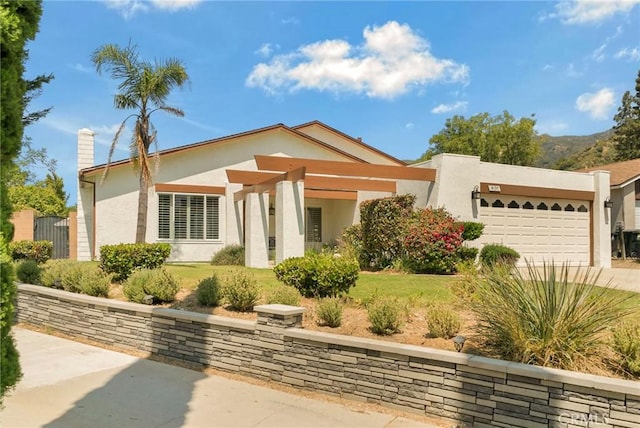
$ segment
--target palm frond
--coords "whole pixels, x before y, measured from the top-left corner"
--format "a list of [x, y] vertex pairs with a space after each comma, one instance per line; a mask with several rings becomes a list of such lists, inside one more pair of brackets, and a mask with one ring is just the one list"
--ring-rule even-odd
[[106, 179], [112, 159], [113, 153], [121, 135], [125, 128], [127, 120], [132, 116], [129, 116], [123, 120], [113, 138], [108, 155], [108, 160], [104, 171], [101, 178], [100, 183], [102, 185]]
[[158, 110], [161, 110], [171, 114], [178, 117], [184, 117], [184, 111], [178, 108], [163, 105], [163, 106], [158, 107]]

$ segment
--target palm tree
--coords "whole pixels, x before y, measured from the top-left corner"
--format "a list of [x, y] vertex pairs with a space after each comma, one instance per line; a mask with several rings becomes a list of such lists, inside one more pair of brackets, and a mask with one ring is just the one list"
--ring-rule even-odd
[[[114, 136], [109, 152], [107, 165], [103, 177], [104, 181], [116, 145], [128, 119], [135, 118], [135, 124], [130, 145], [130, 155], [135, 167], [139, 170], [139, 192], [136, 243], [145, 242], [147, 220], [148, 190], [152, 182], [152, 171], [149, 150], [153, 143], [157, 148], [156, 131], [149, 117], [156, 111], [161, 110], [182, 118], [185, 112], [177, 108], [165, 105], [165, 100], [174, 87], [181, 87], [190, 81], [187, 72], [181, 61], [173, 58], [153, 63], [140, 59], [136, 46], [130, 44], [124, 48], [111, 44], [104, 45], [93, 52], [91, 58], [99, 75], [103, 69], [110, 71], [111, 78], [120, 81], [118, 93], [114, 95], [114, 104], [116, 108], [125, 110], [134, 109], [138, 111], [125, 118]], [[156, 170], [158, 159], [156, 155]]]

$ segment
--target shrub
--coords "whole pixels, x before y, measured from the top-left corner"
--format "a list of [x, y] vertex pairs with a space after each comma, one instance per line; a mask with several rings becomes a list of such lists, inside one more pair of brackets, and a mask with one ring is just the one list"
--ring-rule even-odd
[[341, 325], [343, 310], [343, 305], [339, 298], [333, 297], [323, 298], [318, 301], [317, 309], [318, 323], [319, 325], [328, 326], [334, 328], [338, 327]]
[[397, 333], [401, 331], [402, 323], [402, 308], [396, 299], [384, 298], [376, 299], [367, 307], [368, 317], [371, 324], [371, 331], [380, 335], [389, 335]]
[[202, 280], [198, 283], [196, 291], [197, 299], [198, 303], [204, 306], [219, 306], [220, 302], [222, 298], [222, 291], [217, 276], [214, 274], [213, 276], [206, 278]]
[[16, 275], [18, 280], [24, 283], [29, 284], [39, 284], [42, 272], [42, 268], [38, 265], [36, 261], [30, 259], [26, 259], [17, 264]]
[[465, 303], [469, 303], [474, 297], [480, 281], [482, 279], [479, 271], [475, 263], [471, 261], [462, 261], [456, 265], [456, 269], [459, 275], [452, 285], [451, 289], [454, 294]]
[[427, 324], [429, 330], [429, 334], [433, 337], [439, 337], [447, 339], [454, 337], [460, 329], [461, 325], [461, 319], [459, 314], [446, 307], [438, 305], [429, 309], [427, 317], [428, 317]]
[[322, 253], [308, 253], [303, 257], [288, 258], [273, 268], [276, 278], [285, 284], [296, 288], [305, 297], [318, 297], [339, 296], [348, 292], [351, 287], [355, 286], [359, 272], [359, 267], [357, 261], [351, 258]]
[[9, 245], [11, 256], [14, 261], [25, 260], [32, 260], [39, 264], [44, 263], [51, 258], [53, 251], [53, 243], [50, 241], [33, 241], [24, 240], [12, 242]]
[[56, 260], [50, 260], [44, 265], [40, 280], [40, 285], [52, 288], [62, 289], [62, 278], [68, 266], [78, 263], [77, 261], [65, 259], [60, 259]]
[[362, 229], [360, 224], [354, 224], [344, 229], [339, 241], [339, 252], [342, 256], [356, 259], [363, 268], [366, 264], [362, 259]]
[[383, 269], [391, 266], [394, 261], [403, 254], [403, 240], [406, 229], [406, 220], [411, 217], [415, 200], [415, 195], [406, 194], [393, 197], [370, 200], [362, 202], [360, 206], [361, 228], [361, 243], [360, 262], [363, 267], [378, 269]]
[[405, 256], [404, 265], [416, 273], [432, 273], [439, 274], [455, 272], [455, 266], [459, 259], [458, 252], [462, 244], [463, 224], [455, 222], [452, 216], [442, 208], [426, 208], [416, 212], [408, 222], [407, 233], [404, 239]]
[[179, 284], [171, 274], [161, 267], [157, 269], [141, 269], [134, 272], [124, 283], [122, 289], [125, 296], [132, 302], [141, 303], [145, 302], [145, 296], [149, 295], [153, 296], [153, 302], [170, 302], [174, 300], [176, 295], [180, 288]]
[[240, 245], [228, 245], [216, 253], [213, 257], [211, 261], [211, 265], [230, 265], [245, 266], [245, 248]]
[[75, 260], [56, 260], [48, 262], [45, 266], [42, 273], [40, 282], [43, 286], [61, 289], [71, 292], [85, 294], [93, 296], [106, 297], [108, 296], [111, 280], [110, 276], [103, 273], [98, 267], [91, 263], [74, 261]]
[[625, 322], [617, 325], [613, 332], [613, 349], [617, 352], [621, 359], [623, 368], [634, 376], [640, 376], [640, 325], [629, 322]]
[[105, 245], [100, 247], [100, 266], [105, 273], [114, 274], [114, 281], [121, 282], [127, 279], [135, 269], [156, 269], [162, 266], [162, 265], [170, 255], [171, 247], [169, 243], [157, 243], [153, 244], [139, 243], [133, 244]]
[[457, 251], [457, 255], [459, 262], [465, 262], [467, 261], [474, 262], [478, 254], [479, 250], [473, 247], [468, 247], [464, 246], [459, 247]]
[[472, 307], [479, 322], [479, 329], [489, 347], [506, 359], [524, 363], [567, 369], [576, 369], [598, 355], [605, 330], [626, 314], [619, 307], [629, 296], [616, 294], [611, 289], [594, 286], [599, 275], [592, 275], [589, 270], [577, 272], [571, 281], [568, 275], [568, 266], [544, 265], [541, 272], [527, 262], [526, 274], [502, 265], [487, 271], [485, 278], [479, 285]]
[[484, 230], [484, 223], [474, 222], [469, 221], [467, 222], [463, 222], [463, 228], [462, 239], [465, 241], [470, 241], [478, 239], [482, 234]]
[[82, 269], [82, 274], [80, 280], [79, 287], [80, 293], [98, 297], [108, 297], [111, 281], [110, 275], [105, 275], [97, 266], [85, 265]]
[[295, 288], [291, 286], [283, 285], [279, 285], [268, 292], [265, 300], [267, 304], [280, 304], [294, 306], [299, 306], [302, 297], [299, 291]]
[[[0, 406], [2, 401], [2, 397], [15, 386], [22, 376], [19, 359], [19, 356], [11, 330], [12, 325], [14, 321], [14, 304], [17, 290], [16, 287], [13, 266], [6, 242], [4, 236], [0, 232]], [[4, 221], [3, 225], [9, 223]]]
[[258, 289], [254, 278], [251, 276], [243, 272], [235, 272], [228, 278], [223, 290], [224, 296], [232, 309], [239, 311], [251, 311], [257, 302], [258, 296]]
[[511, 248], [500, 244], [487, 244], [482, 249], [480, 253], [480, 261], [483, 267], [493, 267], [500, 263], [508, 266], [515, 266], [520, 256], [518, 252]]

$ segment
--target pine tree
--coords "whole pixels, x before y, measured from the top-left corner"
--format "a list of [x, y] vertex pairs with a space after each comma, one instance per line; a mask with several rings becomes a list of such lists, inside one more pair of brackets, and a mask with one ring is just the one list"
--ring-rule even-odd
[[622, 161], [640, 158], [640, 69], [635, 82], [635, 95], [631, 95], [630, 91], [626, 91], [622, 98], [621, 104], [616, 115], [614, 117], [616, 124], [614, 127], [614, 140], [616, 151], [616, 160]]

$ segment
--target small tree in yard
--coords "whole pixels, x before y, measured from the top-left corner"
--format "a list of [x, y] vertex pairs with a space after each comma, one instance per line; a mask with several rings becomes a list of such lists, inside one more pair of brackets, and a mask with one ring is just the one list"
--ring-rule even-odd
[[174, 87], [181, 87], [189, 81], [188, 75], [181, 61], [172, 58], [164, 61], [151, 63], [140, 59], [136, 46], [130, 44], [124, 48], [109, 43], [96, 50], [91, 58], [99, 75], [103, 68], [111, 70], [111, 77], [120, 81], [119, 91], [114, 97], [115, 108], [126, 110], [133, 109], [138, 111], [124, 119], [114, 137], [110, 149], [107, 167], [110, 163], [116, 145], [128, 119], [136, 117], [130, 147], [130, 156], [139, 171], [139, 192], [136, 243], [144, 243], [146, 234], [148, 199], [148, 190], [152, 182], [152, 172], [149, 151], [152, 144], [157, 144], [156, 132], [150, 118], [153, 113], [160, 110], [180, 117], [184, 116], [184, 112], [177, 108], [166, 105], [166, 99]]

